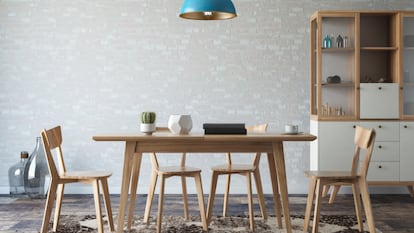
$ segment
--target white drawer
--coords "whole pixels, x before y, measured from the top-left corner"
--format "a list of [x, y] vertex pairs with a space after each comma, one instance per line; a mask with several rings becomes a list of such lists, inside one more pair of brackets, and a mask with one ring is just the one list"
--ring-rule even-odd
[[368, 172], [367, 180], [370, 181], [399, 181], [399, 163], [397, 162], [373, 162], [371, 161]]
[[360, 83], [360, 119], [399, 119], [399, 83]]
[[375, 129], [376, 133], [376, 141], [399, 141], [399, 122], [392, 121], [388, 122], [384, 121], [361, 121], [360, 124], [362, 127]]
[[371, 158], [371, 162], [374, 161], [382, 161], [382, 162], [386, 161], [395, 162], [399, 162], [399, 151], [400, 147], [399, 146], [399, 142], [387, 141], [376, 141], [374, 147], [373, 153]]

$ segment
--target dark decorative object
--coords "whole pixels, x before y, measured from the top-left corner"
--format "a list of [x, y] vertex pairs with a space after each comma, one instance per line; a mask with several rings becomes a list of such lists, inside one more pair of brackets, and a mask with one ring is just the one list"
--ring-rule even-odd
[[207, 123], [203, 124], [203, 129], [205, 130], [205, 134], [246, 134], [247, 132], [245, 126], [245, 124], [241, 123]]
[[344, 41], [342, 37], [340, 36], [342, 35], [338, 35], [337, 40], [336, 38], [336, 42], [337, 48], [343, 48], [344, 46]]
[[20, 155], [20, 161], [17, 163], [11, 166], [8, 171], [9, 181], [10, 191], [10, 195], [16, 196], [18, 195], [22, 195], [26, 194], [24, 187], [24, 175], [25, 167], [27, 163], [28, 159], [29, 156], [27, 151], [22, 151]]
[[340, 83], [341, 81], [341, 80], [340, 76], [336, 75], [331, 76], [327, 77], [326, 83], [327, 82], [328, 83]]
[[30, 198], [45, 198], [47, 189], [49, 183], [45, 181], [46, 177], [48, 174], [48, 170], [46, 162], [43, 144], [40, 137], [36, 137], [36, 145], [33, 151], [30, 155], [29, 159], [25, 167], [24, 178], [24, 184], [25, 190], [27, 194]]

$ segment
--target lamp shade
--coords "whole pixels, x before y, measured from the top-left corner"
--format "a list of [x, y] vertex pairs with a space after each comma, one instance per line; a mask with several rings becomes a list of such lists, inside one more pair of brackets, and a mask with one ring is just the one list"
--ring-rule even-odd
[[201, 20], [218, 20], [229, 19], [233, 18], [237, 16], [235, 8], [231, 0], [185, 0], [181, 8], [179, 16], [186, 19]]

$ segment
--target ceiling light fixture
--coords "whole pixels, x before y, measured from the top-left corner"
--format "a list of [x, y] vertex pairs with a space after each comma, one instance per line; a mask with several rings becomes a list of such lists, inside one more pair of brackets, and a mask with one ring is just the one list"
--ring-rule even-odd
[[234, 5], [231, 0], [185, 0], [181, 8], [179, 16], [182, 18], [196, 20], [218, 20], [231, 19], [236, 17], [237, 15]]

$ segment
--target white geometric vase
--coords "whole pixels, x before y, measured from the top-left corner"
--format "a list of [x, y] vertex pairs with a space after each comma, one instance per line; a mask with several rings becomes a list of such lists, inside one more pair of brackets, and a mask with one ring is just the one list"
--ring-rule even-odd
[[189, 134], [192, 128], [192, 122], [191, 115], [170, 115], [168, 123], [168, 127], [171, 132], [175, 134]]

